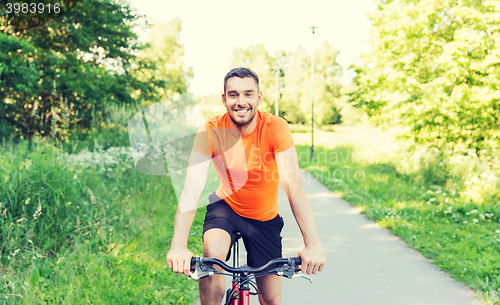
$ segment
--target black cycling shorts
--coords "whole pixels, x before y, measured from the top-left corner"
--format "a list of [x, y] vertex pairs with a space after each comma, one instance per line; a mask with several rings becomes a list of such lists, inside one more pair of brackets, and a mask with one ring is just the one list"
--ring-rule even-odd
[[[253, 267], [259, 267], [273, 259], [282, 257], [282, 242], [281, 231], [284, 225], [283, 218], [278, 214], [275, 218], [268, 221], [261, 221], [243, 217], [237, 214], [224, 200], [220, 198], [213, 192], [209, 197], [210, 204], [208, 205], [203, 228], [203, 235], [208, 230], [216, 228], [222, 229], [229, 233], [231, 237], [231, 245], [235, 242], [237, 232], [240, 232], [247, 252], [247, 265]], [[225, 261], [229, 260], [231, 249], [230, 249]]]

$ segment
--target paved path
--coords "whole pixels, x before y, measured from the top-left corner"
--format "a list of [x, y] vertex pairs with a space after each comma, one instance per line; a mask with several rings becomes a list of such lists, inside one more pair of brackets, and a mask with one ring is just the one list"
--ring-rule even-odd
[[[386, 230], [379, 227], [375, 222], [368, 220], [347, 202], [337, 197], [323, 185], [316, 181], [306, 172], [302, 172], [303, 185], [313, 210], [318, 230], [327, 258], [327, 263], [323, 271], [312, 276], [313, 284], [302, 278], [284, 279], [282, 293], [283, 305], [324, 304], [359, 305], [397, 304], [428, 305], [479, 305], [484, 304], [473, 298], [473, 291], [438, 269], [420, 254], [412, 249]], [[279, 200], [280, 212], [286, 221], [283, 231], [283, 257], [293, 256], [303, 248], [303, 240], [290, 208], [285, 192], [280, 187]], [[240, 262], [245, 262], [245, 252], [241, 251]], [[257, 297], [252, 297], [251, 304], [259, 304]]]

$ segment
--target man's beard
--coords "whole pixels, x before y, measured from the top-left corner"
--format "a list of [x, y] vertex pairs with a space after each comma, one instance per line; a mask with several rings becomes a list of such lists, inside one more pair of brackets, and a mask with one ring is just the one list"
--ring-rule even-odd
[[[252, 116], [243, 122], [239, 122], [234, 119], [233, 119], [232, 115], [229, 115], [229, 116], [231, 120], [238, 128], [242, 130], [250, 125], [254, 118], [257, 113], [254, 113]], [[253, 111], [253, 107], [249, 107], [247, 111], [251, 113]], [[232, 109], [233, 113], [236, 112], [234, 109]], [[236, 114], [235, 114], [236, 116], [238, 115]]]

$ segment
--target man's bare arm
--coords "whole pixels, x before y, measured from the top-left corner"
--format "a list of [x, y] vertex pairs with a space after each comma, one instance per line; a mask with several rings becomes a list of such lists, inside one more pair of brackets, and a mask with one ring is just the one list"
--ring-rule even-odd
[[293, 147], [276, 155], [276, 159], [278, 167], [281, 184], [287, 195], [294, 216], [300, 229], [304, 239], [305, 248], [297, 254], [303, 259], [302, 272], [311, 273], [315, 274], [318, 271], [322, 271], [324, 265], [326, 260], [316, 228], [313, 213], [304, 190], [301, 182], [296, 149]]
[[168, 265], [174, 272], [179, 273], [183, 272], [186, 276], [189, 275], [190, 261], [193, 255], [187, 248], [189, 234], [196, 212], [198, 200], [201, 193], [205, 186], [210, 162], [210, 158], [194, 151], [190, 153], [189, 164], [186, 175], [184, 188], [179, 200], [179, 204], [176, 212], [174, 224], [174, 233], [170, 249], [167, 255], [167, 259]]

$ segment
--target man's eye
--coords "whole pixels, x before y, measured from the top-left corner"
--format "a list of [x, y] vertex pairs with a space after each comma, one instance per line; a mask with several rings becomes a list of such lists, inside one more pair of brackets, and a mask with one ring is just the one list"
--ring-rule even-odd
[[231, 99], [232, 98], [235, 98], [237, 96], [234, 94], [230, 94]]
[[253, 95], [249, 93], [245, 95], [248, 97], [251, 97]]

